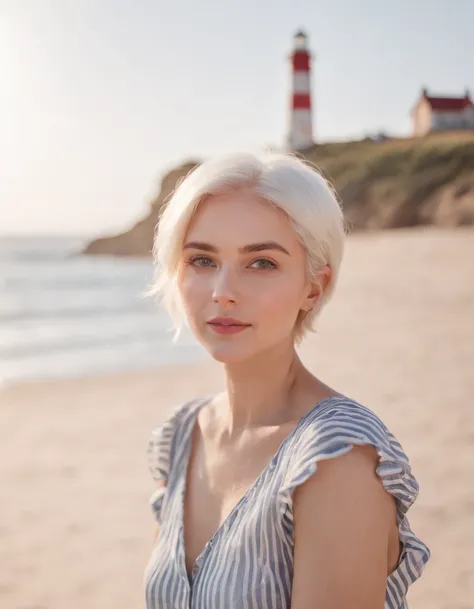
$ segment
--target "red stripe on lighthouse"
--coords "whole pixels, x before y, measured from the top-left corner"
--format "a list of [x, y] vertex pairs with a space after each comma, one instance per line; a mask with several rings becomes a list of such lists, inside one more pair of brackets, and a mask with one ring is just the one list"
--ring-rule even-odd
[[293, 96], [293, 106], [292, 104], [293, 109], [310, 109], [311, 105], [310, 94], [302, 93], [294, 93]]
[[292, 56], [293, 68], [294, 71], [310, 71], [310, 54], [306, 51], [295, 51]]

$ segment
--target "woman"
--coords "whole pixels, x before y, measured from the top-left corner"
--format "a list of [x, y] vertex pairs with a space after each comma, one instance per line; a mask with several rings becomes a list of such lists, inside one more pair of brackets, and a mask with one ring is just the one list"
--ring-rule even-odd
[[213, 358], [224, 365], [227, 389], [220, 395], [197, 398], [176, 408], [171, 416], [153, 432], [149, 446], [149, 467], [157, 486], [151, 502], [160, 529], [145, 575], [147, 609], [358, 609], [405, 608], [407, 587], [420, 576], [430, 551], [412, 532], [405, 514], [415, 499], [419, 488], [400, 444], [373, 412], [330, 387], [307, 370], [296, 353], [295, 346], [312, 327], [334, 290], [342, 257], [345, 234], [342, 210], [332, 189], [319, 173], [294, 156], [265, 153], [232, 155], [206, 162], [194, 171], [177, 187], [161, 218], [155, 244], [157, 287], [179, 330], [184, 320]]

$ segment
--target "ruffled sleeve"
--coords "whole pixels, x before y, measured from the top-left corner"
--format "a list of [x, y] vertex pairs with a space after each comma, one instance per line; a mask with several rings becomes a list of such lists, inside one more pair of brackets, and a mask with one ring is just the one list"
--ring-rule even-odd
[[170, 464], [171, 448], [175, 430], [176, 417], [173, 416], [162, 424], [154, 429], [148, 444], [148, 467], [153, 480], [167, 482], [170, 468]]
[[[399, 537], [403, 547], [397, 569], [388, 577], [387, 594], [393, 595], [388, 606], [401, 606], [409, 585], [419, 577], [430, 556], [429, 549], [411, 530], [406, 516], [407, 512], [417, 498], [419, 486], [412, 472], [408, 459], [399, 442], [372, 411], [357, 403], [344, 397], [337, 404], [320, 411], [316, 409], [303, 419], [292, 449], [288, 467], [279, 493], [284, 517], [292, 523], [293, 519], [292, 511], [294, 490], [317, 471], [318, 462], [347, 454], [354, 446], [371, 445], [376, 449], [378, 456], [378, 465], [376, 469], [386, 491], [390, 493], [396, 500], [399, 528]], [[396, 600], [398, 604], [392, 604]]]
[[159, 483], [158, 487], [151, 496], [149, 501], [152, 512], [156, 520], [160, 523], [163, 504], [166, 496], [167, 490], [168, 479], [172, 465], [172, 460], [173, 444], [179, 422], [186, 408], [189, 407], [189, 403], [183, 405], [175, 406], [170, 416], [160, 425], [153, 429], [151, 436], [148, 443], [148, 469], [154, 481]]

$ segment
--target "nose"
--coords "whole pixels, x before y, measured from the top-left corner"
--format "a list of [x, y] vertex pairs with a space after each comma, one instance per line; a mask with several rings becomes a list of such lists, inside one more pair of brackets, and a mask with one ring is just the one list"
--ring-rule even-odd
[[215, 274], [215, 279], [212, 296], [214, 302], [224, 305], [237, 302], [237, 287], [235, 278], [229, 268], [222, 268]]

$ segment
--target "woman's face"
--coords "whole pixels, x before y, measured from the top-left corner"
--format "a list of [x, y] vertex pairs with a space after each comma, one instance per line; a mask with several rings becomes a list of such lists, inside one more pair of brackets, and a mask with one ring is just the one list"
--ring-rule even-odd
[[308, 310], [317, 300], [319, 290], [314, 293], [314, 286], [306, 278], [306, 259], [304, 250], [286, 216], [249, 190], [241, 190], [227, 194], [211, 196], [201, 203], [189, 226], [183, 244], [178, 280], [179, 290], [189, 325], [197, 338], [216, 360], [225, 363], [241, 362], [252, 358], [280, 344], [293, 344], [294, 328], [300, 309]]

